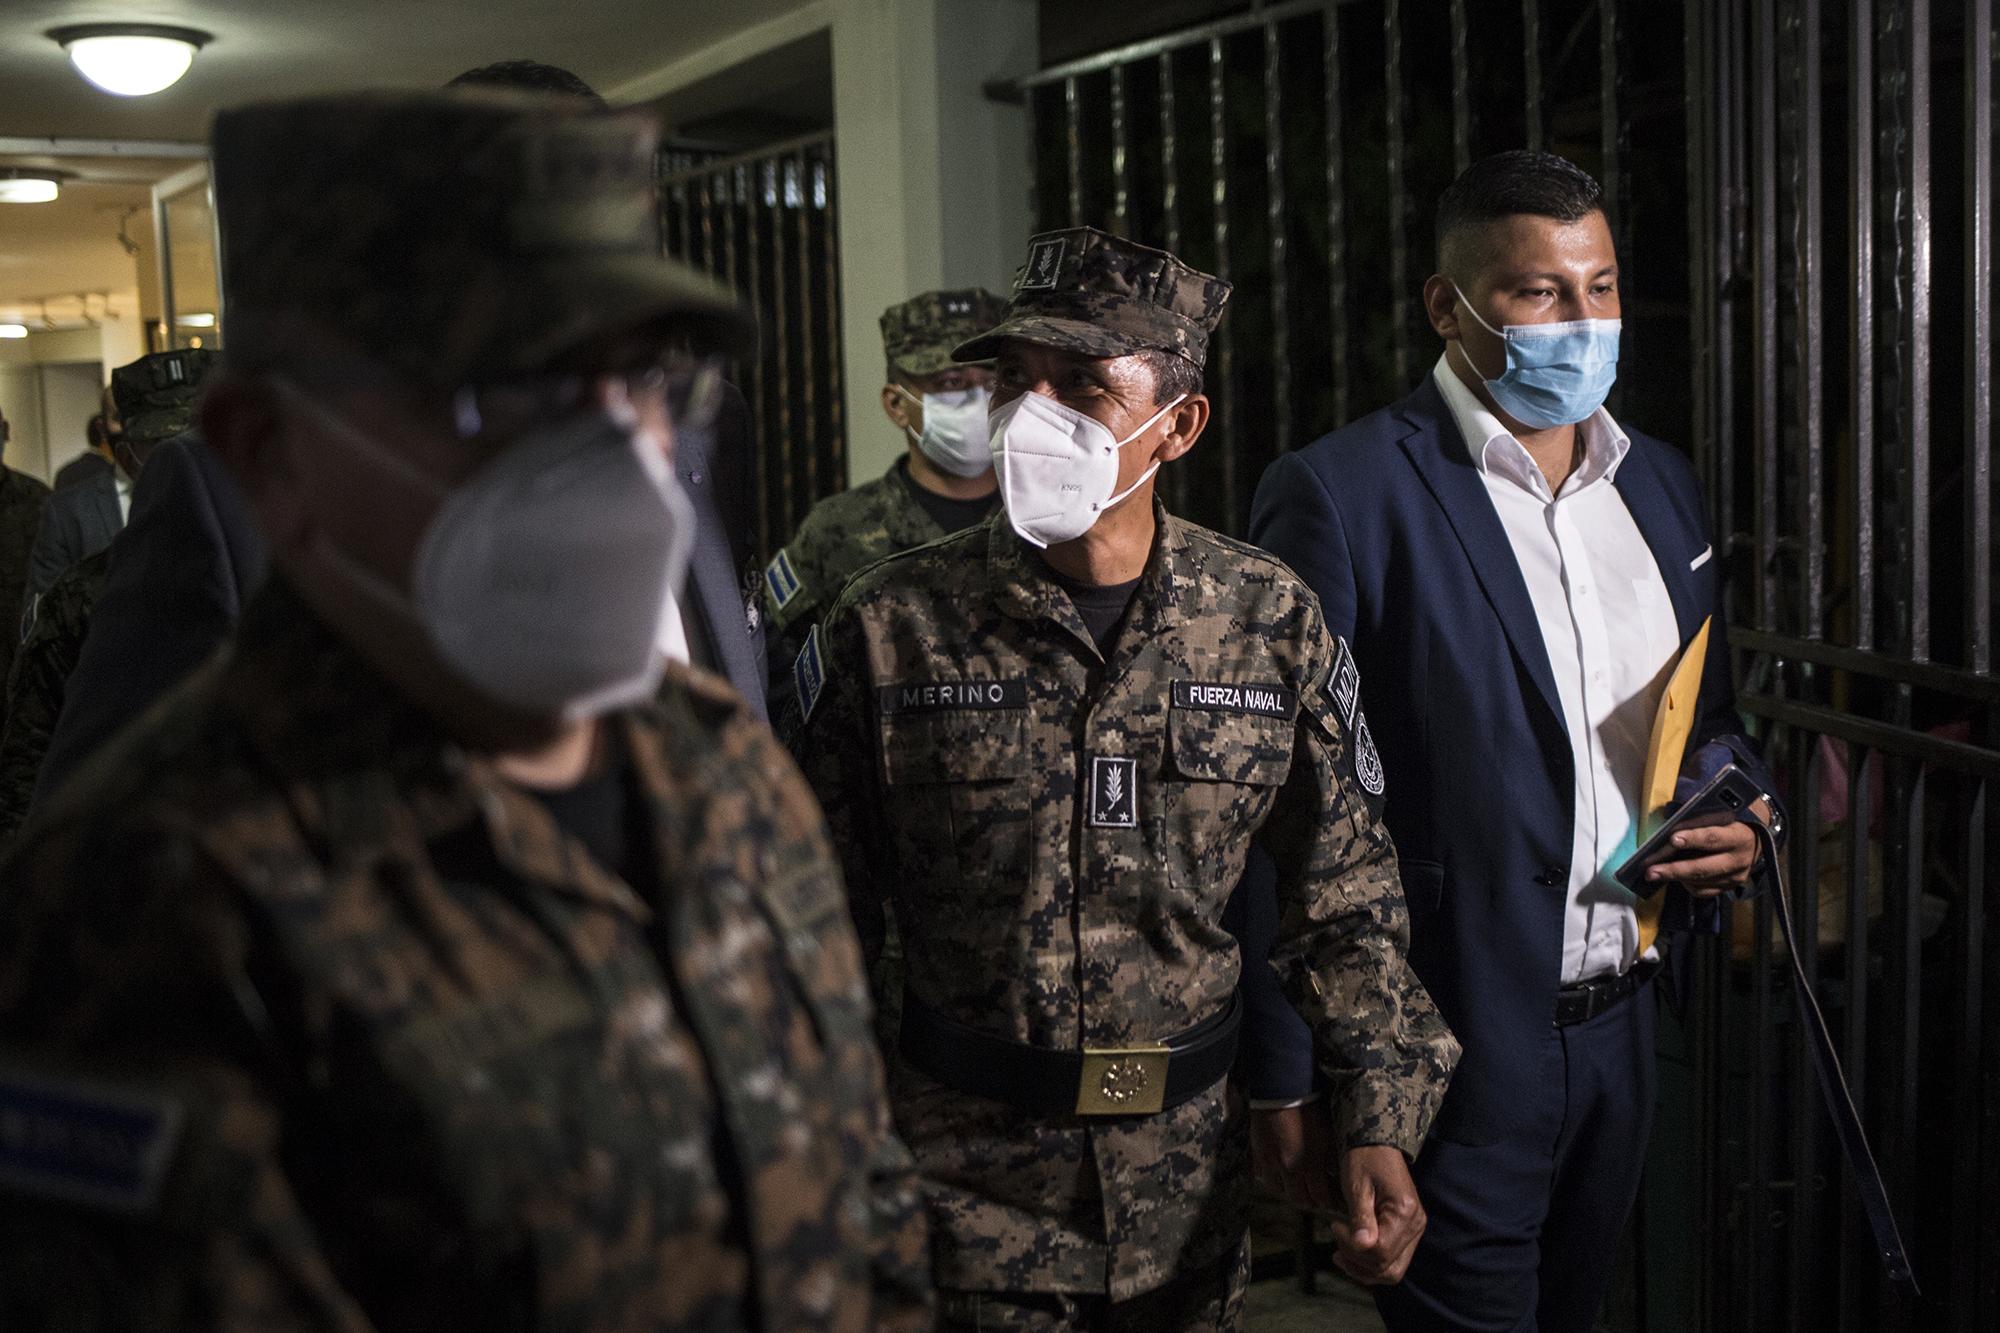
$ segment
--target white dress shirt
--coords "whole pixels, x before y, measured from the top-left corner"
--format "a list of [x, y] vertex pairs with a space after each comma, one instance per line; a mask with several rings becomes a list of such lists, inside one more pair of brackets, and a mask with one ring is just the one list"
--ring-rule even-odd
[[1510, 542], [1533, 605], [1557, 689], [1573, 758], [1575, 815], [1560, 976], [1562, 984], [1619, 974], [1637, 962], [1638, 930], [1633, 898], [1610, 874], [1634, 850], [1644, 759], [1657, 706], [1679, 649], [1679, 631], [1669, 595], [1652, 553], [1613, 481], [1631, 442], [1603, 408], [1579, 424], [1583, 459], [1554, 496], [1532, 456], [1441, 359], [1433, 371]]
[[120, 468], [114, 471], [114, 483], [121, 525], [129, 521], [129, 514], [133, 484]]

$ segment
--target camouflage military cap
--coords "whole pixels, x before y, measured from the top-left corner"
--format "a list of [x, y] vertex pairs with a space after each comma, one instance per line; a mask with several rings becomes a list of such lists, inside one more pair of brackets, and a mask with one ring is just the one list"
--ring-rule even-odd
[[156, 443], [191, 430], [200, 386], [218, 355], [211, 349], [183, 349], [147, 355], [112, 372], [110, 390], [126, 442], [137, 446]]
[[954, 360], [967, 361], [993, 358], [1004, 339], [1016, 338], [1094, 357], [1110, 357], [1157, 349], [1176, 353], [1200, 367], [1204, 364], [1209, 336], [1220, 321], [1231, 287], [1228, 282], [1193, 269], [1169, 253], [1085, 226], [1034, 235], [1004, 318], [995, 328], [955, 348]]
[[953, 365], [953, 349], [1004, 319], [1005, 299], [981, 288], [971, 289], [926, 292], [885, 310], [880, 318], [885, 354], [891, 371], [920, 376], [934, 374]]
[[597, 111], [579, 99], [465, 88], [446, 92], [336, 95], [257, 104], [221, 113], [212, 132], [213, 165], [233, 354], [270, 357], [284, 327], [301, 321], [344, 336], [377, 358], [428, 384], [445, 387], [536, 371], [593, 338], [664, 324], [701, 345], [734, 345], [748, 332], [747, 317], [729, 290], [661, 255], [656, 210], [657, 127], [646, 116]]

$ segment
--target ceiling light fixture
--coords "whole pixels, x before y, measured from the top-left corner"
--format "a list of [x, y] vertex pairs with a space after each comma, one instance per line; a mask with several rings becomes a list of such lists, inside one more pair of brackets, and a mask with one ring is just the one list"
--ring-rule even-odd
[[178, 81], [191, 65], [195, 52], [212, 39], [210, 34], [193, 29], [153, 24], [84, 24], [55, 29], [46, 34], [64, 48], [77, 70], [93, 85], [106, 92], [129, 98], [157, 93]]
[[0, 169], [0, 203], [43, 203], [57, 200], [61, 182], [68, 178], [66, 172], [11, 170]]
[[183, 327], [206, 328], [213, 328], [216, 322], [216, 316], [211, 312], [195, 312], [177, 316], [176, 323]]
[[17, 323], [0, 323], [0, 339], [23, 339], [27, 337], [29, 331], [25, 325]]

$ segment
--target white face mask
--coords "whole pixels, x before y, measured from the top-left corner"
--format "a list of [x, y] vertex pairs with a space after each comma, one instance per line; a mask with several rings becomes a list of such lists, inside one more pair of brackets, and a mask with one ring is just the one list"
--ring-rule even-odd
[[375, 596], [395, 602], [423, 627], [446, 664], [493, 699], [534, 714], [578, 721], [647, 699], [660, 683], [663, 624], [684, 577], [693, 537], [694, 511], [655, 438], [638, 428], [628, 409], [581, 411], [523, 434], [454, 488], [445, 486], [299, 390], [282, 385], [293, 402], [348, 448], [442, 499], [419, 544], [408, 596], [345, 553], [333, 551], [336, 561]]
[[1025, 392], [989, 415], [989, 434], [1002, 503], [1016, 532], [1029, 543], [1042, 548], [1081, 537], [1103, 514], [1142, 486], [1160, 468], [1157, 460], [1125, 491], [1113, 495], [1118, 473], [1118, 450], [1143, 434], [1185, 398], [1180, 394], [1120, 441], [1102, 423], [1047, 396]]
[[927, 459], [947, 474], [962, 478], [975, 478], [993, 467], [993, 457], [988, 443], [987, 424], [991, 390], [981, 387], [937, 393], [925, 393], [920, 399], [898, 384], [894, 390], [923, 408], [923, 426], [920, 434], [903, 428]]

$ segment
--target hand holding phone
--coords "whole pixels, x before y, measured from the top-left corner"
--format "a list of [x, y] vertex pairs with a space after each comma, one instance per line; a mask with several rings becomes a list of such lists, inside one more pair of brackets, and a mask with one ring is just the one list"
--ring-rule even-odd
[[1649, 879], [1647, 873], [1653, 866], [1677, 859], [1682, 854], [1673, 842], [1675, 834], [1692, 828], [1711, 827], [1756, 817], [1748, 812], [1762, 796], [1761, 787], [1734, 763], [1725, 765], [1689, 799], [1680, 805], [1613, 874], [1616, 880], [1635, 895], [1647, 897], [1661, 889], [1662, 881]]

